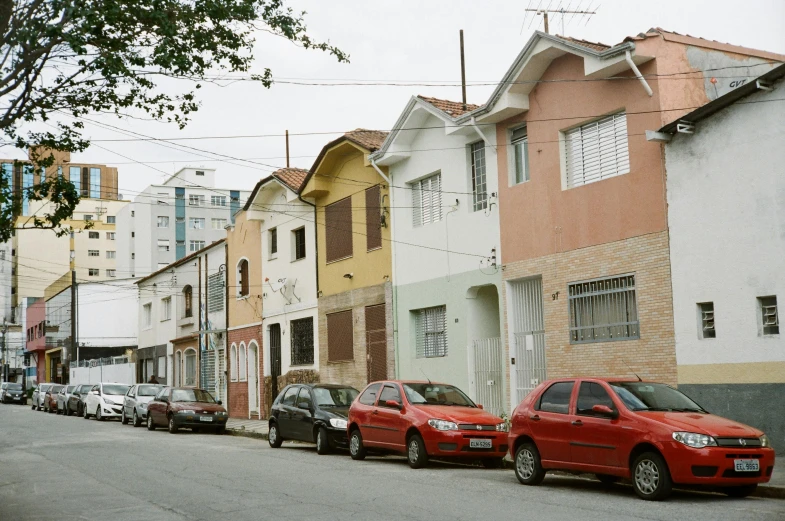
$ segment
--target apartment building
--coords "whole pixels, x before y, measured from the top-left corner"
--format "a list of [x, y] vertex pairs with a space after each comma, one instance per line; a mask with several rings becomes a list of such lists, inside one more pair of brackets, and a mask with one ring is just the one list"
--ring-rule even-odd
[[118, 270], [131, 276], [146, 276], [211, 244], [226, 237], [226, 226], [234, 222], [234, 215], [242, 206], [247, 199], [249, 191], [215, 188], [215, 169], [186, 167], [177, 172], [160, 185], [149, 185], [117, 216], [118, 224], [122, 232], [118, 237]]
[[321, 382], [346, 384], [361, 389], [370, 381], [385, 379], [395, 374], [395, 357], [393, 340], [392, 285], [392, 264], [389, 221], [389, 183], [386, 173], [369, 161], [369, 155], [380, 147], [386, 136], [386, 132], [358, 129], [347, 133], [324, 146], [306, 179], [300, 196], [316, 206], [315, 227], [317, 240], [318, 314], [319, 377]]
[[457, 117], [479, 107], [469, 104], [419, 96], [410, 100], [379, 151], [370, 157], [373, 162], [387, 167], [391, 186], [389, 203], [392, 230], [393, 282], [395, 301], [397, 375], [402, 378], [447, 381], [462, 388], [487, 409], [499, 414], [505, 411], [503, 313], [501, 305], [502, 273], [498, 263], [500, 242], [496, 135], [492, 128], [455, 124]]
[[781, 327], [782, 305], [785, 300], [785, 273], [782, 268], [785, 257], [785, 215], [783, 211], [785, 148], [774, 145], [785, 130], [785, 109], [780, 101], [785, 97], [785, 64], [776, 68], [649, 134], [651, 140], [663, 142], [666, 170], [677, 375], [678, 387], [711, 411], [765, 430], [777, 452], [785, 451], [785, 403], [770, 398], [785, 395], [785, 338]]

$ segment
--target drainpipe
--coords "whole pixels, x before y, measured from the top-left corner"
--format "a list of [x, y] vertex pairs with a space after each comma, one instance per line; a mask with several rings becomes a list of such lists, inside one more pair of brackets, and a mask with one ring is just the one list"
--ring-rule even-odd
[[492, 143], [485, 135], [476, 123], [476, 119], [473, 115], [470, 120], [470, 123], [485, 143], [489, 145], [495, 154], [497, 153], [496, 146], [491, 144]]
[[644, 89], [650, 97], [653, 96], [653, 92], [645, 79], [632, 59], [631, 54], [628, 49], [625, 53], [625, 59], [628, 64], [635, 75], [640, 81]]
[[374, 159], [370, 158], [370, 162], [372, 166], [376, 171], [388, 184], [390, 197], [390, 215], [389, 224], [391, 236], [390, 244], [392, 260], [392, 278], [391, 282], [392, 290], [392, 305], [393, 333], [394, 361], [395, 367], [394, 377], [399, 379], [400, 375], [399, 367], [400, 359], [399, 354], [397, 300], [397, 287], [395, 282], [397, 279], [396, 271], [397, 265], [396, 259], [395, 236], [395, 229], [392, 223], [392, 211], [394, 208], [394, 191], [389, 177], [383, 173], [376, 163]]

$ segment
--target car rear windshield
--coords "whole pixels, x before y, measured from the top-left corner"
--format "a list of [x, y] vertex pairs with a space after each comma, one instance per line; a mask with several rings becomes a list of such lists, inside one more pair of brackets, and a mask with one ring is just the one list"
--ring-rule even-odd
[[200, 389], [175, 389], [172, 393], [172, 402], [196, 402], [215, 403], [214, 398], [207, 391]]
[[681, 392], [665, 384], [641, 382], [624, 382], [620, 383], [610, 383], [610, 385], [625, 405], [632, 411], [662, 411], [685, 412], [706, 412], [703, 408]]
[[137, 396], [156, 396], [161, 390], [163, 386], [157, 385], [139, 385], [137, 392]]
[[17, 383], [9, 383], [6, 388], [9, 390], [22, 390], [22, 388], [21, 384]]
[[102, 390], [103, 394], [110, 395], [125, 395], [131, 386], [127, 385], [108, 384], [103, 386]]
[[355, 389], [350, 387], [342, 388], [325, 388], [317, 387], [313, 389], [313, 393], [316, 404], [321, 407], [348, 407], [360, 392]]
[[409, 402], [414, 405], [447, 405], [471, 407], [477, 407], [461, 390], [454, 386], [439, 384], [417, 383], [405, 383], [403, 387]]

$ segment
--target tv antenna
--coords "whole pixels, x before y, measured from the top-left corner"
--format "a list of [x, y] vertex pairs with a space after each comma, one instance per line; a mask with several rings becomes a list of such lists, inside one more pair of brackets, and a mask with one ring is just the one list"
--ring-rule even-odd
[[577, 16], [579, 16], [578, 24], [585, 19], [584, 25], [587, 24], [592, 15], [596, 14], [599, 4], [591, 9], [591, 3], [587, 4], [590, 7], [586, 9], [580, 9], [580, 2], [577, 4], [576, 9], [570, 9], [573, 0], [571, 0], [565, 9], [560, 3], [558, 7], [551, 9], [550, 2], [546, 8], [541, 8], [542, 0], [537, 8], [532, 8], [531, 5], [524, 10], [527, 13], [522, 24], [522, 31], [529, 13], [533, 13], [529, 26], [537, 16], [542, 16], [544, 24], [544, 32], [550, 34], [549, 27], [549, 15], [561, 15], [561, 34], [565, 35], [565, 20], [568, 14], [570, 17], [567, 23], [569, 23]]

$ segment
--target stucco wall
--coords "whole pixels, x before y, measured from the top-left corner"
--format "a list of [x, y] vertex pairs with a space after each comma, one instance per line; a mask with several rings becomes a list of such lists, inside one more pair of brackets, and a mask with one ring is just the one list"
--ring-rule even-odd
[[[785, 302], [785, 173], [785, 149], [780, 145], [785, 131], [785, 110], [781, 103], [765, 101], [783, 98], [785, 83], [780, 82], [773, 91], [752, 95], [698, 124], [694, 135], [676, 135], [665, 148], [673, 286], [674, 320], [680, 383], [730, 383], [785, 382], [785, 335], [761, 335], [757, 297], [777, 295], [781, 321]], [[700, 339], [698, 303], [714, 302], [716, 338]], [[723, 370], [716, 369], [719, 364], [745, 364]]]
[[[227, 254], [229, 327], [245, 326], [262, 322], [262, 306], [263, 278], [261, 260], [261, 225], [259, 221], [248, 221], [247, 212], [239, 212], [236, 216], [235, 226], [229, 228], [227, 235]], [[238, 262], [243, 258], [249, 261], [249, 283], [250, 295], [238, 298], [239, 279], [237, 271]]]

